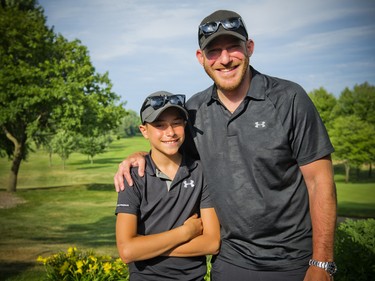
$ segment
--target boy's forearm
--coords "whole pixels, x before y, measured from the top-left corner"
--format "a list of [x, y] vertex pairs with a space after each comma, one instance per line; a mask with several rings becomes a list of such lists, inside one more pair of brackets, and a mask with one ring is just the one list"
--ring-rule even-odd
[[186, 257], [196, 256], [209, 255], [213, 255], [218, 253], [220, 248], [220, 238], [210, 236], [206, 235], [201, 235], [168, 251], [162, 254], [165, 256]]
[[125, 263], [128, 263], [136, 261], [149, 259], [161, 255], [167, 251], [189, 240], [189, 236], [186, 232], [182, 226], [166, 232], [144, 236], [138, 236], [119, 243], [118, 244], [120, 255], [122, 259]]

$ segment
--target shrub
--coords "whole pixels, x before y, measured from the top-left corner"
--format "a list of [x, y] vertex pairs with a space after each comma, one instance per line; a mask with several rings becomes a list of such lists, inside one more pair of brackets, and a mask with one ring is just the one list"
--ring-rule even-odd
[[335, 276], [335, 281], [342, 281], [359, 280], [363, 281], [370, 280], [374, 280], [375, 272], [375, 219], [357, 220], [352, 220], [348, 219], [339, 225], [336, 233], [335, 246], [335, 258], [338, 268], [337, 274]]
[[80, 251], [75, 247], [71, 247], [65, 252], [60, 252], [51, 256], [46, 258], [38, 257], [37, 261], [43, 263], [47, 273], [46, 280], [53, 281], [117, 281], [128, 281], [128, 270], [127, 265], [123, 263], [121, 259], [114, 259], [108, 256], [98, 256], [92, 251], [88, 251], [84, 252]]

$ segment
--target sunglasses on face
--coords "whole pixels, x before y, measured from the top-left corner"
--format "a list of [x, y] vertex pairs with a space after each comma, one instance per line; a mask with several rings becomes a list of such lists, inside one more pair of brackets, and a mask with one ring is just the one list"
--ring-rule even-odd
[[245, 25], [244, 24], [241, 19], [242, 18], [231, 18], [229, 19], [225, 19], [225, 20], [209, 22], [201, 25], [199, 27], [203, 34], [207, 36], [212, 34], [216, 32], [221, 24], [225, 30], [235, 30], [242, 26], [246, 29]]
[[150, 106], [154, 109], [156, 110], [162, 107], [168, 102], [171, 104], [182, 106], [185, 106], [185, 95], [179, 94], [180, 95], [162, 96], [156, 96], [148, 97], [145, 101], [142, 107], [141, 112], [146, 108]]

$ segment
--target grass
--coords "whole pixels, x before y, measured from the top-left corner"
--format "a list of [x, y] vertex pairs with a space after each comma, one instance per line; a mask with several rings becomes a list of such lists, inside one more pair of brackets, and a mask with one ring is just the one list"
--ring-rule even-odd
[[[76, 153], [72, 154], [68, 160], [64, 171], [61, 159], [54, 155], [52, 159], [52, 167], [49, 166], [49, 156], [43, 151], [38, 151], [30, 154], [29, 160], [21, 164], [17, 191], [16, 196], [24, 200], [24, 203], [10, 209], [0, 209], [0, 280], [13, 281], [32, 281], [41, 280], [44, 275], [44, 269], [42, 265], [36, 263], [36, 258], [40, 255], [45, 257], [60, 251], [66, 251], [68, 247], [75, 246], [83, 250], [92, 249], [99, 254], [118, 256], [115, 241], [115, 217], [114, 212], [117, 195], [113, 186], [113, 176], [121, 160], [132, 152], [140, 150], [148, 150], [148, 142], [141, 137], [117, 140], [112, 144], [107, 152], [96, 157], [92, 166], [86, 156]], [[361, 217], [375, 217], [375, 180], [368, 177], [366, 173], [359, 176], [365, 180], [344, 184], [340, 166], [335, 168], [340, 216]], [[10, 167], [10, 162], [4, 158], [0, 158], [0, 197], [6, 194], [4, 190]]]

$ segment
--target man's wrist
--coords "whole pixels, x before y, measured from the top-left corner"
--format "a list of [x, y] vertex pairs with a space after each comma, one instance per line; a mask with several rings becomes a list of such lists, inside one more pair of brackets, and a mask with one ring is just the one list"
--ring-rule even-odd
[[330, 276], [332, 276], [336, 273], [337, 269], [335, 262], [331, 261], [330, 262], [326, 261], [319, 261], [312, 259], [310, 259], [309, 264], [310, 266], [314, 266], [322, 269], [329, 273]]

